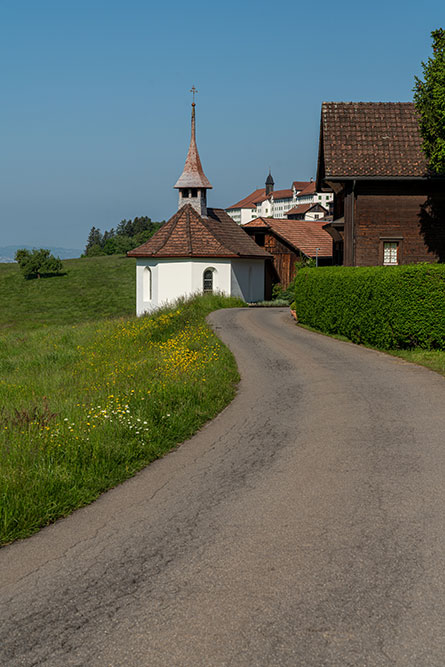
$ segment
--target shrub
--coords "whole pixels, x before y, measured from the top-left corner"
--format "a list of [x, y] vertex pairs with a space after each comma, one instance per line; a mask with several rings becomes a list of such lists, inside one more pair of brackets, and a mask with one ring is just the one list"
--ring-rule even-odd
[[43, 275], [57, 274], [61, 272], [62, 268], [62, 263], [60, 259], [53, 256], [48, 249], [32, 250], [20, 249], [15, 253], [15, 258], [23, 274], [26, 279], [35, 278], [39, 278]]
[[325, 267], [314, 270], [303, 269], [298, 273], [295, 283], [295, 296], [296, 310], [299, 322], [320, 330], [325, 333], [342, 335], [357, 343], [362, 343], [386, 349], [421, 347], [427, 349], [438, 348], [443, 349], [445, 345], [445, 265], [419, 264], [393, 267]]

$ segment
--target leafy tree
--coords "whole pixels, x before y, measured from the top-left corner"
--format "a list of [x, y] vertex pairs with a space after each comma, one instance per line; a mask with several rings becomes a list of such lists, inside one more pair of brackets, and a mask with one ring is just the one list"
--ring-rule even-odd
[[39, 278], [43, 275], [59, 274], [62, 269], [62, 263], [60, 259], [53, 256], [48, 249], [42, 249], [29, 251], [25, 249], [18, 249], [15, 255], [15, 258], [25, 278], [26, 279]]
[[422, 62], [424, 81], [415, 76], [414, 103], [420, 115], [419, 124], [423, 142], [423, 149], [429, 162], [431, 172], [438, 174], [445, 174], [445, 30], [441, 28], [433, 31], [431, 35], [433, 40], [433, 54], [426, 63]]
[[147, 241], [160, 227], [163, 223], [153, 222], [149, 216], [140, 216], [131, 220], [124, 219], [120, 221], [115, 230], [113, 228], [101, 234], [99, 229], [92, 227], [87, 242], [85, 252], [83, 256], [90, 256], [118, 254], [123, 254]]

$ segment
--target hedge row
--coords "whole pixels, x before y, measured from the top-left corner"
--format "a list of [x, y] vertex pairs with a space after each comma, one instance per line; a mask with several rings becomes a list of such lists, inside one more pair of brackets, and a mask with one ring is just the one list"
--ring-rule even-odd
[[428, 349], [445, 347], [445, 265], [418, 264], [392, 267], [329, 267], [299, 270], [295, 282], [295, 302], [298, 321], [329, 334], [340, 334], [357, 343], [362, 343], [385, 349], [419, 347]]

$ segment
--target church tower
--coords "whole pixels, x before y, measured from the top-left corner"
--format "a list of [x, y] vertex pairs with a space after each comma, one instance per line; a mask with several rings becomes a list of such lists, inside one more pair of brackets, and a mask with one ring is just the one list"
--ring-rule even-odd
[[269, 169], [269, 174], [265, 182], [265, 192], [266, 196], [270, 195], [273, 191], [274, 187], [274, 181], [270, 171]]
[[193, 85], [191, 91], [193, 95], [191, 122], [191, 138], [188, 152], [182, 174], [176, 183], [174, 187], [179, 190], [179, 195], [178, 210], [182, 208], [184, 205], [189, 204], [203, 217], [207, 217], [207, 190], [213, 188], [204, 173], [201, 163], [196, 143], [195, 112], [195, 103], [194, 98], [197, 91]]

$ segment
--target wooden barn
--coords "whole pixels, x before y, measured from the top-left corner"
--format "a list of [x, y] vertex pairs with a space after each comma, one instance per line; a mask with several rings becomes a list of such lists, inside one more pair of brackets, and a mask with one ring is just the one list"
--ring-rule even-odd
[[392, 265], [419, 262], [445, 261], [445, 177], [435, 177], [428, 174], [427, 163], [423, 152], [415, 107], [412, 103], [329, 103], [322, 104], [317, 180], [317, 190], [334, 190], [334, 219], [323, 227], [332, 237], [334, 243], [333, 252], [333, 263], [351, 266]]
[[248, 233], [255, 241], [261, 247], [273, 256], [273, 263], [266, 264], [266, 295], [270, 295], [272, 283], [281, 283], [283, 288], [287, 288], [295, 275], [295, 263], [304, 258], [314, 258], [319, 265], [328, 265], [332, 263], [332, 250], [333, 244], [331, 236], [323, 229], [324, 221], [292, 220], [260, 217], [255, 219], [243, 226], [244, 231]]

